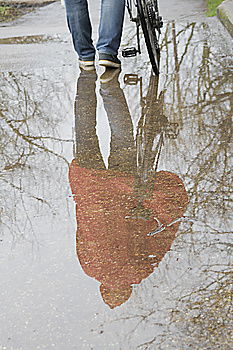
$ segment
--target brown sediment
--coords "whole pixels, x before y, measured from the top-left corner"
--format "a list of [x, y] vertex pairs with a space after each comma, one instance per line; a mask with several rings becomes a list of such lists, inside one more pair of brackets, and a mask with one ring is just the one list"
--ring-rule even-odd
[[55, 2], [53, 1], [39, 1], [41, 2], [31, 1], [24, 2], [16, 1], [13, 2], [9, 1], [4, 1], [0, 2], [0, 23], [13, 21], [14, 20], [30, 12], [39, 7], [41, 7], [49, 4]]
[[0, 44], [8, 45], [17, 44], [38, 44], [45, 43], [53, 41], [54, 42], [61, 42], [63, 41], [61, 37], [58, 35], [30, 35], [28, 36], [20, 36], [14, 37], [0, 38]]

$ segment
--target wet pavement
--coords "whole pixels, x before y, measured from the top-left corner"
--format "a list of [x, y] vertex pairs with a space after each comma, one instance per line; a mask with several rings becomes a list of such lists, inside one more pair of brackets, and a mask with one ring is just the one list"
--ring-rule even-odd
[[[111, 81], [104, 83], [99, 82], [104, 69], [97, 67], [96, 71], [80, 72], [72, 62], [56, 61], [55, 67], [42, 65], [7, 71], [7, 64], [1, 73], [1, 176], [0, 290], [1, 304], [0, 350], [11, 350], [144, 349], [178, 350], [183, 349], [232, 349], [231, 328], [232, 270], [232, 57], [229, 38], [223, 28], [208, 21], [204, 23], [185, 21], [165, 22], [162, 37], [161, 73], [158, 79], [151, 74], [151, 68], [146, 54], [123, 61], [122, 70], [116, 71]], [[48, 34], [47, 39], [42, 34], [27, 43], [43, 40], [40, 45], [70, 45], [59, 42], [60, 36]], [[123, 46], [136, 40], [129, 23], [124, 30]], [[21, 45], [14, 34], [15, 45]]]

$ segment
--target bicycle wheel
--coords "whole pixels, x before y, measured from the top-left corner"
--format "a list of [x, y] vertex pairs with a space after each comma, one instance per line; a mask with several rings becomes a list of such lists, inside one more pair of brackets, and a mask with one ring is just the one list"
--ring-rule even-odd
[[144, 36], [149, 57], [154, 73], [158, 76], [159, 72], [160, 50], [158, 40], [160, 32], [160, 29], [162, 25], [162, 20], [158, 13], [158, 9], [157, 0], [137, 0], [137, 5], [140, 22]]

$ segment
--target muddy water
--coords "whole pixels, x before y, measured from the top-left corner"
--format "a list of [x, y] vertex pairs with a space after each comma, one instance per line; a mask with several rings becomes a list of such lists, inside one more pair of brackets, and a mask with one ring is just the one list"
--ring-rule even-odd
[[99, 80], [103, 70], [77, 73], [74, 68], [38, 69], [31, 71], [1, 73], [1, 239], [0, 245], [1, 273], [1, 307], [0, 350], [62, 349], [231, 349], [230, 331], [232, 327], [229, 309], [231, 300], [232, 162], [232, 60], [225, 50], [226, 38], [217, 41], [207, 24], [166, 23], [162, 40], [161, 73], [159, 79], [153, 77], [146, 54], [123, 62], [122, 72], [116, 71], [109, 82], [103, 83]]
[[29, 36], [22, 36], [6, 38], [1, 38], [0, 41], [0, 45], [4, 45], [23, 44], [41, 44], [51, 42], [60, 42], [64, 41], [61, 37], [61, 35], [33, 35]]

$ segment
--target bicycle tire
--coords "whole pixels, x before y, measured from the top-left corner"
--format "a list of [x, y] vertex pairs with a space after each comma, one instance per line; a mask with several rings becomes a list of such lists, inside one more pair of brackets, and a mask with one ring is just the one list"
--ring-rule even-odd
[[163, 144], [165, 126], [168, 124], [168, 120], [163, 111], [164, 101], [164, 94], [158, 94], [159, 75], [151, 74], [148, 90], [146, 95], [143, 99], [141, 115], [137, 126], [136, 143], [137, 154], [138, 172], [140, 178], [142, 182], [148, 180], [148, 175], [157, 170], [159, 159], [161, 155], [161, 151]]
[[154, 24], [152, 16], [156, 13], [158, 17], [158, 11], [157, 0], [137, 0], [137, 5], [139, 18], [142, 29], [144, 36], [147, 49], [152, 68], [155, 74], [159, 75], [160, 50], [159, 46], [158, 39], [160, 32], [160, 28]]

